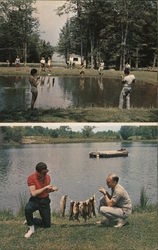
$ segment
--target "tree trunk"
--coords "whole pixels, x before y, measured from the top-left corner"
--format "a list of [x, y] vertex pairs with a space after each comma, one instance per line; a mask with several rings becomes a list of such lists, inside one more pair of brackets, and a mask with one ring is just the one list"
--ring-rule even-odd
[[136, 70], [138, 70], [139, 64], [138, 66], [139, 55], [138, 57], [139, 48], [136, 48]]
[[24, 46], [24, 65], [26, 68], [27, 60], [27, 43], [25, 41]]
[[157, 67], [156, 66], [157, 58], [157, 52], [154, 53], [153, 68]]
[[[122, 53], [121, 51], [120, 60], [120, 71], [122, 71]], [[122, 52], [122, 47], [121, 50]]]
[[94, 67], [94, 58], [93, 54], [94, 52], [94, 48], [93, 37], [91, 34], [91, 69], [95, 68]]
[[128, 27], [128, 0], [124, 0], [124, 21], [125, 19], [124, 23], [122, 23], [121, 27], [122, 31], [121, 44], [121, 49], [120, 64], [120, 70], [123, 70], [125, 68], [126, 48], [127, 43]]

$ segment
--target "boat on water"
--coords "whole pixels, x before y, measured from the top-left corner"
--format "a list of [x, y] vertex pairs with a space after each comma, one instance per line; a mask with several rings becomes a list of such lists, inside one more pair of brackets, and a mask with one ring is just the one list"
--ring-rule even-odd
[[118, 150], [112, 150], [106, 151], [108, 150], [102, 151], [98, 151], [90, 152], [89, 155], [90, 158], [105, 158], [120, 157], [127, 157], [128, 155], [128, 151], [124, 148], [122, 148]]

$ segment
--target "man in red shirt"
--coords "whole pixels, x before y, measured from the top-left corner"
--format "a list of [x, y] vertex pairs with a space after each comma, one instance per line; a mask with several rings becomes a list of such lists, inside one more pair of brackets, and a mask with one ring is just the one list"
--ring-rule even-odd
[[[48, 171], [47, 166], [45, 163], [41, 162], [36, 165], [36, 170], [33, 174], [28, 177], [27, 184], [28, 184], [31, 196], [25, 208], [25, 213], [27, 224], [29, 227], [29, 231], [25, 234], [25, 238], [29, 238], [35, 231], [35, 225], [40, 226], [46, 228], [51, 226], [51, 218], [50, 205], [49, 192], [53, 192], [58, 190], [56, 186], [51, 186], [50, 183], [50, 177], [47, 173]], [[33, 218], [33, 212], [37, 211], [38, 209], [41, 217], [41, 219]]]

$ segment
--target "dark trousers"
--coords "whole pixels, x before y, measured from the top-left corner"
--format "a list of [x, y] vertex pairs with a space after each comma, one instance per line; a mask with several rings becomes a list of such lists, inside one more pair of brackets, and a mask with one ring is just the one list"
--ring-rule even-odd
[[[49, 198], [45, 198], [31, 197], [25, 207], [25, 215], [27, 222], [28, 226], [32, 226], [33, 225], [37, 226], [44, 227], [46, 228], [51, 226], [51, 219], [50, 204], [50, 200]], [[34, 218], [33, 217], [33, 213], [38, 210], [39, 211], [41, 218], [42, 219]]]

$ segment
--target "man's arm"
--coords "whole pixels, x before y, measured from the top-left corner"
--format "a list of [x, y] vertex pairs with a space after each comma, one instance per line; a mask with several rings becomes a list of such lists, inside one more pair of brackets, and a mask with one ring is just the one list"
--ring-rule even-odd
[[58, 191], [58, 188], [55, 186], [48, 185], [40, 189], [36, 189], [35, 185], [31, 185], [30, 187], [29, 185], [29, 188], [31, 196], [35, 197], [39, 195], [45, 191], [49, 192], [48, 193], [56, 191]]
[[115, 205], [113, 201], [111, 200], [110, 196], [106, 191], [104, 188], [102, 188], [98, 190], [104, 195], [104, 196], [106, 203], [108, 207], [113, 207]]
[[45, 191], [47, 190], [49, 193], [49, 189], [50, 190], [53, 188], [49, 185], [48, 185], [40, 189], [36, 189], [35, 185], [31, 185], [30, 187], [29, 185], [29, 188], [31, 196], [35, 197], [39, 195]]

